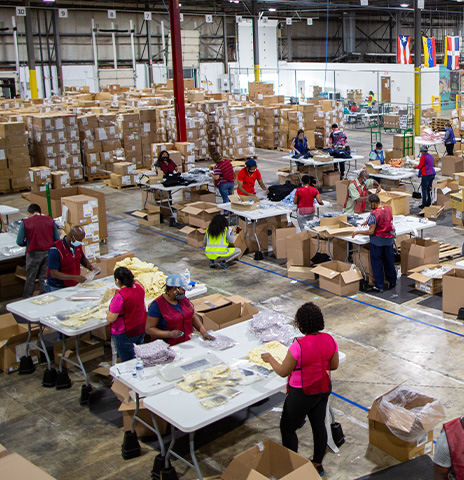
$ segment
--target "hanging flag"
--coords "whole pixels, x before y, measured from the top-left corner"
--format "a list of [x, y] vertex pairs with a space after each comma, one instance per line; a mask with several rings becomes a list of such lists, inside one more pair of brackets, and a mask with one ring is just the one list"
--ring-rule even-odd
[[398, 54], [397, 63], [404, 64], [411, 64], [412, 62], [410, 52], [410, 35], [403, 35], [398, 37]]
[[424, 50], [424, 66], [427, 68], [431, 68], [436, 66], [436, 54], [435, 39], [434, 37], [430, 38], [422, 37]]
[[445, 54], [444, 65], [450, 70], [459, 70], [460, 41], [460, 36], [456, 36], [454, 37], [445, 37]]

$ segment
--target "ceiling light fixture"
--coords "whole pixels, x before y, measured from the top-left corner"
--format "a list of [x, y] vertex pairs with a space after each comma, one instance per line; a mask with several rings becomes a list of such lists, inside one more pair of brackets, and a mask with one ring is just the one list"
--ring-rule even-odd
[[403, 3], [399, 5], [403, 8], [405, 8], [409, 7], [409, 4], [405, 3]]
[[269, 8], [268, 11], [271, 12], [276, 12], [276, 9], [274, 8]]

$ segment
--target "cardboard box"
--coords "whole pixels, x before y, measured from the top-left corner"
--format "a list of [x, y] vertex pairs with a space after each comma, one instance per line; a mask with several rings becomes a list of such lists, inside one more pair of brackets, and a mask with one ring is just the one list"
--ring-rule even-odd
[[201, 314], [203, 324], [207, 330], [213, 330], [215, 331], [250, 319], [260, 310], [248, 303], [243, 303], [231, 302], [231, 304], [218, 309], [212, 310]]
[[113, 170], [115, 174], [124, 175], [136, 174], [136, 166], [134, 163], [126, 162], [117, 162], [113, 164]]
[[22, 297], [24, 288], [24, 284], [20, 282], [16, 276], [15, 271], [10, 273], [6, 273], [0, 274], [0, 300], [3, 301], [13, 299], [17, 299]]
[[424, 275], [421, 273], [426, 269], [432, 269], [439, 268], [443, 265], [437, 264], [428, 264], [412, 269], [407, 277], [415, 280], [415, 289], [419, 291], [427, 293], [433, 295], [440, 293], [442, 290], [442, 275], [431, 278]]
[[363, 277], [360, 269], [341, 261], [333, 260], [319, 265], [312, 269], [312, 272], [319, 275], [319, 285], [321, 288], [340, 296], [347, 296], [353, 294], [359, 290], [360, 281]]
[[[28, 329], [26, 324], [18, 324], [12, 314], [8, 313], [0, 316], [0, 370], [7, 373], [17, 370], [19, 363], [21, 357], [25, 355], [26, 346], [28, 335]], [[33, 359], [37, 364], [39, 357], [39, 351], [35, 348], [37, 345], [38, 329], [33, 328], [32, 344], [29, 353]]]
[[[439, 402], [432, 404], [436, 399], [421, 393], [407, 395], [409, 402], [403, 407], [394, 408], [396, 401], [392, 399], [391, 403], [392, 407], [389, 413], [389, 418], [386, 422], [382, 415], [379, 406], [384, 396], [398, 389], [398, 397], [402, 389], [410, 390], [406, 387], [398, 386], [375, 399], [368, 413], [369, 425], [369, 442], [373, 445], [388, 453], [401, 461], [406, 461], [417, 456], [432, 453], [433, 445], [433, 427], [446, 417]], [[427, 433], [424, 439], [409, 442], [401, 439], [394, 435], [388, 427], [395, 429], [404, 437], [408, 435], [413, 428], [419, 426]]]
[[244, 254], [247, 249], [247, 245], [244, 232], [240, 230], [240, 232], [235, 234], [235, 238], [233, 243], [229, 246], [233, 246], [234, 248], [238, 248], [242, 251], [237, 259], [238, 260], [240, 260]]
[[64, 213], [67, 210], [66, 222], [75, 225], [82, 225], [92, 223], [98, 223], [99, 217], [98, 199], [87, 195], [76, 195], [62, 198], [61, 201]]
[[458, 181], [459, 185], [460, 186], [464, 186], [464, 172], [459, 172], [461, 173], [455, 173], [454, 175], [454, 179]]
[[0, 443], [0, 458], [1, 458], [7, 455], [8, 453], [7, 449], [2, 445]]
[[449, 156], [447, 155], [442, 158], [442, 166], [441, 175], [454, 177], [454, 174], [463, 172], [463, 161], [464, 161], [463, 157], [455, 156]]
[[123, 175], [112, 173], [110, 175], [110, 179], [111, 185], [118, 187], [135, 185], [135, 175], [133, 174]]
[[68, 171], [54, 171], [52, 172], [51, 173], [52, 181], [52, 185], [53, 189], [60, 189], [70, 185], [70, 175]]
[[453, 209], [452, 212], [452, 225], [458, 226], [462, 226], [464, 225], [463, 220], [463, 212]]
[[439, 264], [439, 252], [440, 242], [432, 240], [414, 237], [409, 239], [403, 240], [401, 243], [401, 270], [402, 274], [406, 274], [413, 269], [426, 264]]
[[113, 274], [116, 264], [126, 258], [135, 256], [134, 252], [128, 251], [118, 251], [109, 253], [100, 257], [95, 265], [102, 271], [94, 278], [104, 278]]
[[268, 479], [291, 480], [319, 480], [320, 476], [310, 461], [294, 452], [271, 440], [264, 440], [260, 445], [256, 445], [242, 453], [236, 455], [221, 476], [221, 480], [264, 480]]
[[157, 208], [157, 212], [150, 211], [147, 209], [133, 212], [132, 215], [138, 219], [138, 224], [141, 226], [153, 226], [161, 224], [160, 211], [160, 207], [155, 207]]
[[180, 232], [187, 234], [187, 241], [188, 245], [195, 247], [203, 247], [205, 246], [204, 242], [204, 238], [206, 233], [206, 229], [202, 228], [195, 228], [191, 226], [187, 225], [180, 230]]
[[[255, 222], [256, 224], [256, 235], [258, 239], [259, 243], [260, 249], [258, 249], [258, 244], [256, 241], [253, 231], [253, 224], [245, 219], [239, 218], [239, 226], [246, 234], [246, 241], [248, 252], [251, 253], [257, 252], [259, 250], [265, 253], [268, 249], [268, 224], [266, 219]], [[248, 224], [248, 230], [246, 229]]]
[[2, 478], [5, 480], [17, 479], [50, 480], [54, 480], [54, 478], [27, 460], [23, 457], [16, 453], [13, 453], [0, 458], [0, 470], [2, 473]]
[[286, 236], [287, 265], [287, 269], [291, 266], [305, 266], [307, 267], [311, 265], [311, 260], [312, 256], [311, 249], [311, 234], [307, 230], [294, 235]]
[[447, 313], [457, 315], [460, 308], [464, 306], [464, 300], [462, 294], [464, 286], [464, 269], [457, 268], [443, 275], [442, 280], [443, 301], [443, 305], [442, 309], [444, 313]]
[[411, 194], [404, 192], [399, 192], [391, 191], [387, 192], [383, 191], [378, 193], [378, 195], [383, 205], [391, 207], [393, 215], [408, 215], [410, 212], [410, 200]]
[[339, 182], [340, 176], [340, 172], [338, 171], [330, 171], [328, 172], [324, 172], [323, 175], [323, 185], [328, 186], [336, 186], [337, 182]]
[[202, 228], [207, 228], [209, 224], [214, 216], [220, 213], [220, 210], [215, 204], [206, 202], [195, 202], [187, 205], [182, 211], [186, 214], [188, 214], [189, 224], [195, 226]]
[[321, 218], [319, 227], [315, 227], [314, 230], [317, 231], [322, 238], [327, 238], [338, 235], [345, 235], [350, 233], [356, 230], [356, 228], [347, 222], [347, 215], [341, 215], [343, 216], [333, 217]]
[[451, 193], [459, 191], [459, 185], [457, 181], [452, 180], [448, 179], [437, 183], [433, 188], [433, 191], [436, 196], [436, 205], [442, 206], [446, 209], [450, 208], [450, 203]]
[[346, 201], [348, 189], [349, 183], [350, 185], [350, 180], [344, 180], [336, 182], [335, 187], [336, 185], [336, 193], [337, 203], [342, 206], [344, 207]]
[[187, 191], [185, 191], [184, 196], [185, 199], [190, 201], [191, 203], [196, 202], [206, 202], [214, 204], [216, 203], [216, 194], [206, 189], [192, 188]]
[[290, 266], [289, 267], [287, 263], [287, 276], [293, 279], [305, 281], [310, 281], [315, 279], [316, 277], [315, 273], [312, 270], [312, 268], [305, 266]]
[[433, 206], [426, 207], [422, 210], [421, 211], [420, 213], [424, 215], [425, 218], [432, 219], [436, 220], [439, 216], [444, 210], [444, 207], [432, 205]]
[[288, 226], [281, 228], [273, 227], [272, 232], [272, 247], [274, 255], [277, 259], [283, 259], [287, 258], [286, 240], [288, 236], [293, 236], [296, 232], [296, 228], [293, 226]]
[[461, 191], [455, 193], [451, 193], [450, 198], [450, 206], [451, 208], [456, 210], [462, 212], [464, 211], [464, 201], [463, 190], [459, 190]]
[[[130, 431], [132, 421], [136, 406], [136, 402], [123, 402], [118, 410], [123, 413], [123, 426], [124, 432]], [[157, 435], [153, 431], [149, 429], [144, 425], [137, 421], [136, 420], [134, 427], [136, 433], [138, 437], [152, 437]], [[140, 407], [137, 416], [149, 425], [153, 427], [152, 414], [150, 411], [143, 406], [143, 399], [140, 403]], [[161, 418], [155, 415], [158, 427], [161, 435], [165, 434], [169, 424]]]
[[259, 198], [255, 195], [240, 195], [233, 193], [235, 194], [229, 195], [229, 199], [231, 204], [232, 209], [239, 210], [250, 211], [255, 210], [260, 208], [260, 203]]

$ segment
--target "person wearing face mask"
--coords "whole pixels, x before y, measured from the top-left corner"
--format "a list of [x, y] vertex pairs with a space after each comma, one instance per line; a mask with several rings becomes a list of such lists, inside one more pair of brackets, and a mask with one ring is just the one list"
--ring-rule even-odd
[[192, 303], [185, 296], [185, 278], [178, 274], [174, 274], [167, 277], [166, 282], [166, 289], [164, 294], [154, 300], [149, 306], [145, 332], [153, 338], [166, 340], [171, 346], [179, 344], [189, 340], [194, 328], [200, 332], [204, 339], [211, 340], [215, 338], [209, 335], [195, 311]]
[[308, 151], [309, 150], [307, 137], [304, 134], [304, 130], [300, 129], [297, 133], [297, 136], [293, 138], [291, 147], [294, 153], [294, 154], [301, 155], [305, 155]]
[[385, 161], [385, 158], [382, 143], [378, 142], [377, 142], [374, 150], [372, 150], [369, 156], [369, 160], [374, 161], [380, 161], [381, 165], [383, 165]]
[[264, 190], [267, 196], [269, 192], [266, 186], [262, 180], [261, 174], [257, 167], [256, 161], [252, 157], [245, 162], [245, 167], [238, 173], [237, 182], [238, 187], [236, 192], [240, 195], [255, 195], [255, 182], [258, 181], [260, 187]]
[[378, 194], [381, 188], [378, 182], [369, 178], [369, 173], [364, 169], [359, 172], [358, 178], [350, 182], [348, 189], [343, 212], [350, 215], [364, 213], [366, 209], [366, 202], [369, 196], [368, 189], [375, 185]]
[[161, 169], [164, 175], [176, 172], [178, 172], [178, 168], [174, 161], [170, 160], [169, 154], [166, 150], [162, 150], [159, 155], [158, 160], [155, 165], [155, 167]]
[[118, 289], [110, 303], [107, 315], [107, 320], [111, 327], [111, 334], [114, 340], [121, 363], [135, 358], [134, 349], [133, 344], [141, 345], [144, 341], [147, 315], [145, 304], [145, 292], [143, 287], [139, 283], [134, 280], [134, 276], [128, 268], [124, 267], [118, 267], [114, 272], [114, 277], [115, 283]]
[[86, 277], [80, 274], [81, 265], [91, 271], [95, 269], [88, 259], [84, 255], [82, 247], [82, 241], [86, 235], [81, 226], [73, 226], [68, 234], [61, 240], [55, 242], [49, 251], [46, 291], [49, 292], [67, 287], [73, 286], [86, 281]]

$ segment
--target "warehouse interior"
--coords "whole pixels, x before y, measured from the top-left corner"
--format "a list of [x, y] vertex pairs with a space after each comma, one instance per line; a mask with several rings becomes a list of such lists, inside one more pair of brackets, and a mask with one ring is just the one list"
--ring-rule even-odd
[[[140, 478], [175, 480], [315, 479], [360, 480], [422, 480], [464, 478], [458, 449], [464, 443], [462, 341], [464, 334], [464, 240], [463, 236], [464, 186], [464, 79], [460, 68], [464, 0], [163, 0], [159, 1], [9, 0], [0, 4], [0, 420], [0, 477], [69, 480]], [[324, 330], [338, 344], [339, 367], [330, 373], [331, 391], [326, 412], [327, 447], [321, 472], [316, 462], [314, 432], [308, 419], [297, 429], [298, 453], [282, 445], [281, 418], [290, 394], [286, 382], [264, 360], [253, 363], [252, 353], [274, 352], [267, 342], [278, 341], [285, 354], [300, 332], [293, 322], [301, 305], [314, 302], [324, 316]], [[144, 331], [143, 345], [171, 352], [175, 360], [145, 359], [134, 344], [131, 360], [122, 362], [113, 324], [107, 322], [115, 292], [114, 270], [126, 266], [145, 291], [144, 312], [170, 288], [168, 276], [181, 275], [183, 290], [208, 334], [232, 341], [224, 351], [186, 332], [178, 346]], [[73, 226], [83, 229], [82, 252], [96, 271], [77, 265], [83, 280], [42, 293], [42, 279], [32, 279], [33, 296], [26, 295], [32, 250], [26, 224], [36, 203], [44, 217], [50, 218], [75, 258]], [[380, 289], [373, 254], [374, 234], [365, 233], [377, 208], [368, 196], [375, 193], [392, 212], [392, 247], [396, 284], [382, 271]], [[208, 255], [209, 224], [217, 214], [226, 217], [236, 236], [228, 248], [241, 248], [239, 259], [223, 266]], [[309, 220], [301, 224], [298, 195], [307, 174], [319, 192]], [[230, 161], [234, 186], [227, 203], [218, 184], [215, 156]], [[362, 207], [349, 211], [350, 188], [367, 173], [371, 181]], [[226, 367], [230, 379], [218, 389], [203, 365]], [[239, 193], [243, 176], [249, 174], [253, 160], [261, 176], [245, 195]], [[461, 418], [462, 431], [453, 445], [447, 429]], [[166, 153], [178, 174], [164, 171], [159, 161]], [[208, 405], [201, 394], [205, 379], [210, 397], [221, 402]], [[296, 150], [299, 130], [304, 131], [305, 153]], [[46, 287], [56, 270], [49, 253]], [[333, 131], [344, 132], [343, 146], [334, 142]], [[430, 169], [434, 169], [430, 187], [423, 186]], [[203, 380], [188, 384], [192, 371]], [[447, 446], [447, 460], [443, 462], [443, 441]]]

